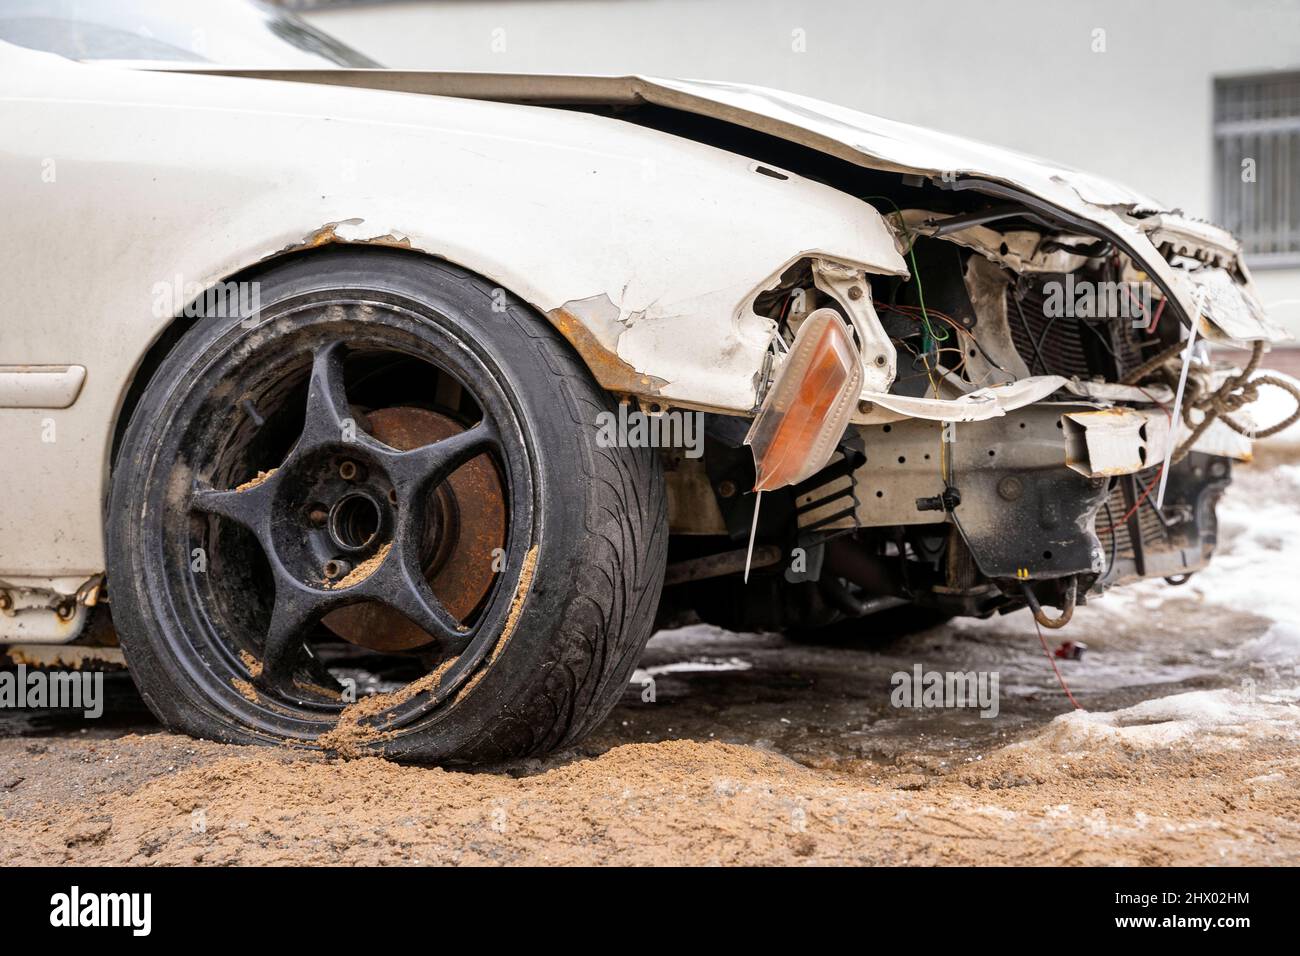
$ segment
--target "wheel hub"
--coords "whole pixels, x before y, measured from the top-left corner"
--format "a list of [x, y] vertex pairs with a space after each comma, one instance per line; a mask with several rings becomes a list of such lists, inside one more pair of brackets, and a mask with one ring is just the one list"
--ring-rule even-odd
[[[322, 450], [288, 466], [273, 503], [275, 554], [296, 579], [314, 588], [331, 589], [354, 568], [391, 542], [397, 523], [394, 486], [383, 470], [356, 449], [344, 446]], [[270, 477], [264, 474], [240, 487], [247, 489]]]
[[[431, 494], [420, 543], [421, 566], [433, 592], [450, 614], [463, 622], [489, 592], [496, 570], [494, 558], [504, 546], [506, 526], [503, 483], [489, 456], [474, 458], [455, 472]], [[385, 530], [394, 527], [393, 510], [400, 506], [380, 475], [366, 475], [364, 465], [358, 464], [357, 476], [378, 484], [344, 491], [328, 507], [327, 527], [331, 542], [363, 561], [383, 546]], [[356, 645], [379, 651], [410, 649], [430, 643], [433, 638], [394, 609], [372, 602], [337, 609], [324, 617], [323, 623], [340, 638]], [[367, 432], [390, 447], [405, 451], [440, 441], [466, 429], [447, 415], [416, 406], [377, 409], [366, 417]], [[366, 532], [370, 535], [363, 543], [357, 543]], [[346, 575], [352, 568], [339, 568]]]
[[343, 496], [329, 509], [327, 524], [330, 537], [334, 544], [342, 550], [354, 552], [363, 550], [373, 542], [378, 534], [383, 515], [379, 503], [370, 495], [364, 492], [353, 492]]

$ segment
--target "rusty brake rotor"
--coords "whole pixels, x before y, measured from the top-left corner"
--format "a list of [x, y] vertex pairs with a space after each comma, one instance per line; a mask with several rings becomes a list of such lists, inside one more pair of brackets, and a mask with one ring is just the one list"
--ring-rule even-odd
[[[422, 566], [431, 588], [449, 614], [462, 622], [477, 608], [490, 589], [495, 575], [494, 549], [504, 549], [506, 529], [505, 490], [498, 469], [486, 453], [460, 467], [434, 491], [423, 533]], [[325, 616], [323, 623], [338, 636], [353, 644], [379, 651], [406, 650], [431, 643], [434, 638], [393, 609], [372, 601], [338, 609]], [[367, 431], [381, 442], [399, 450], [409, 450], [442, 440], [465, 430], [465, 426], [445, 414], [413, 405], [375, 410], [366, 416]]]

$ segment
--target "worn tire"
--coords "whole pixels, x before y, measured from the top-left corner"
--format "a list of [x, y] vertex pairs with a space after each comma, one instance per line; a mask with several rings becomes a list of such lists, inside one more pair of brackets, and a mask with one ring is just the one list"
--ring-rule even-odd
[[[411, 727], [360, 742], [359, 752], [425, 761], [493, 762], [551, 751], [575, 743], [604, 718], [624, 689], [651, 632], [665, 567], [668, 536], [665, 485], [655, 451], [598, 445], [596, 415], [616, 408], [575, 353], [543, 317], [516, 300], [491, 284], [450, 264], [398, 250], [342, 248], [315, 252], [274, 265], [258, 275], [263, 316], [287, 304], [346, 291], [397, 304], [466, 342], [508, 395], [531, 457], [534, 569], [514, 594], [512, 636], [483, 660], [461, 691]], [[151, 709], [167, 727], [196, 736], [231, 742], [312, 744], [340, 719], [302, 719], [304, 730], [281, 734], [210, 681], [204, 670], [220, 665], [196, 657], [183, 633], [188, 624], [160, 583], [159, 539], [168, 461], [182, 453], [186, 411], [209, 368], [247, 335], [237, 319], [202, 319], [181, 338], [154, 372], [132, 415], [116, 456], [107, 515], [108, 583], [113, 615], [133, 678]]]

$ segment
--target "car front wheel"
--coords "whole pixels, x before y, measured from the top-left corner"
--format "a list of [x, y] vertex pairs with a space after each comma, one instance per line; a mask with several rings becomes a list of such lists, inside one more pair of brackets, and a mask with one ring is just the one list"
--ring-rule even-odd
[[597, 416], [612, 402], [546, 321], [496, 287], [447, 264], [395, 250], [339, 249], [292, 259], [258, 274], [259, 314], [199, 318], [151, 376], [115, 456], [107, 529], [111, 607], [131, 673], [149, 706], [170, 729], [230, 742], [280, 742], [430, 761], [487, 762], [543, 752], [574, 742], [601, 720], [619, 696], [650, 633], [665, 567], [667, 532], [663, 476], [653, 451], [598, 444]]

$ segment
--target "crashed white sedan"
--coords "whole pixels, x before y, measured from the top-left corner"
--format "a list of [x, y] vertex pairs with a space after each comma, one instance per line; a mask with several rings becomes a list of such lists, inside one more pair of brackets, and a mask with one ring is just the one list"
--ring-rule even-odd
[[[385, 70], [303, 23], [251, 4], [161, 5], [175, 20], [154, 22], [140, 3], [64, 4], [0, 0], [0, 181], [6, 212], [0, 329], [0, 639], [15, 660], [124, 660], [147, 703], [168, 727], [216, 740], [298, 744], [424, 760], [489, 762], [571, 745], [600, 721], [623, 691], [655, 622], [697, 617], [722, 626], [862, 641], [962, 615], [986, 616], [1027, 606], [1049, 627], [1110, 586], [1148, 576], [1181, 582], [1211, 559], [1216, 501], [1262, 425], [1251, 418], [1259, 357], [1278, 334], [1261, 310], [1237, 243], [1226, 233], [1105, 181], [1052, 164], [790, 94], [737, 85], [630, 77], [488, 75]], [[1206, 343], [1238, 346], [1236, 370], [1212, 366]]]

